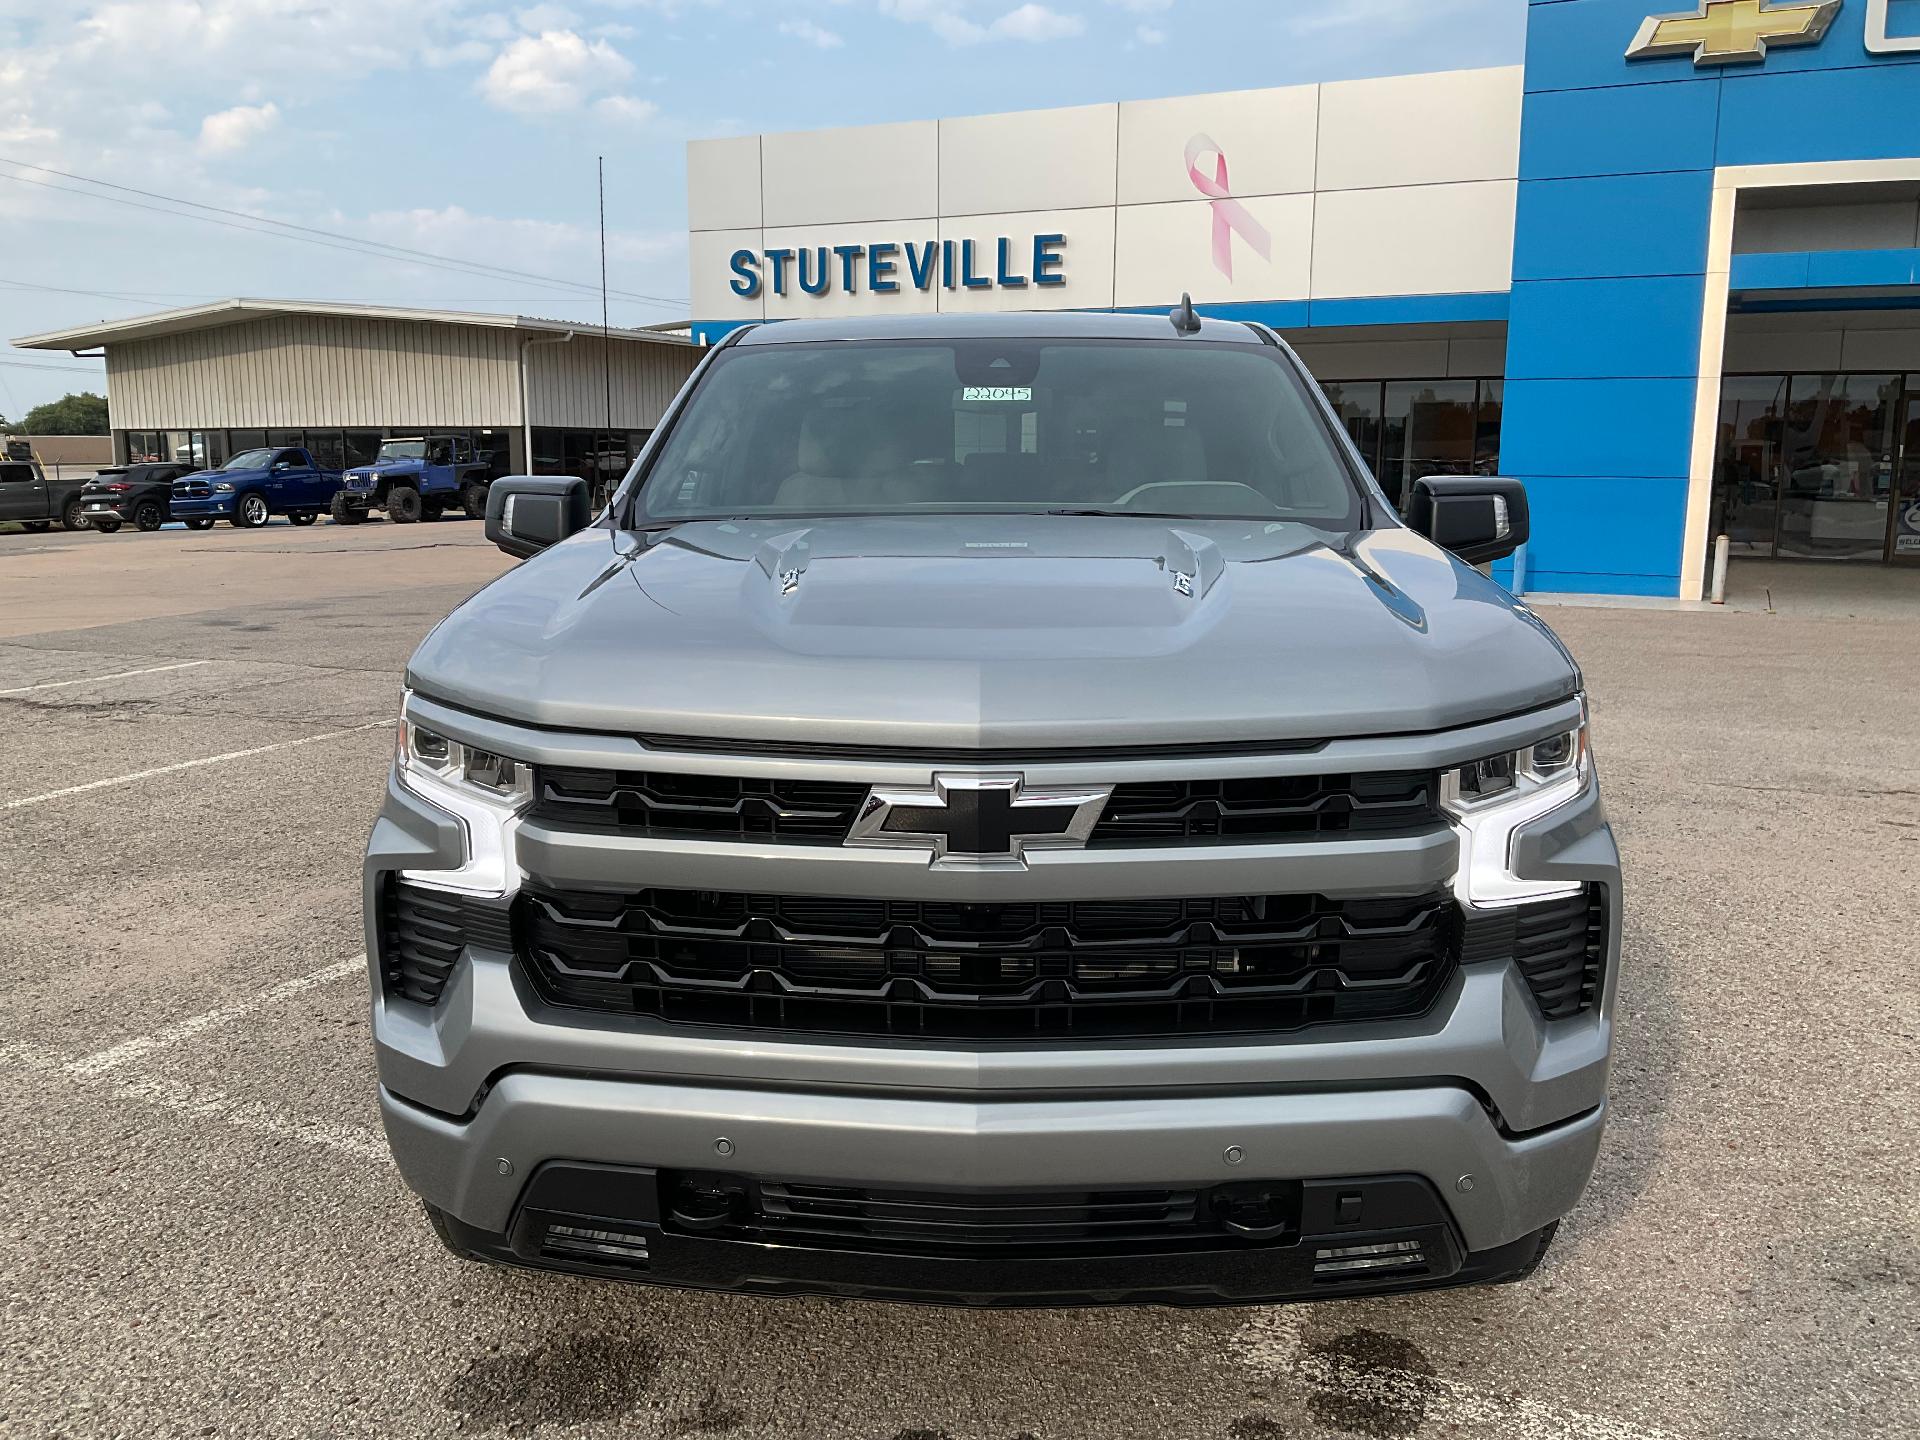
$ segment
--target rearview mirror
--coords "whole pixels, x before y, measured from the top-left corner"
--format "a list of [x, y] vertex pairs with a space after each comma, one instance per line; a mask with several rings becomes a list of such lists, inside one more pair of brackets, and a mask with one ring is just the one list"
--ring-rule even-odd
[[518, 558], [527, 558], [587, 527], [593, 518], [586, 481], [572, 477], [507, 476], [493, 482], [487, 493], [486, 537], [505, 552]]
[[1524, 484], [1514, 479], [1474, 476], [1430, 476], [1415, 480], [1405, 519], [1408, 526], [1471, 565], [1479, 565], [1510, 556], [1530, 538], [1530, 515]]

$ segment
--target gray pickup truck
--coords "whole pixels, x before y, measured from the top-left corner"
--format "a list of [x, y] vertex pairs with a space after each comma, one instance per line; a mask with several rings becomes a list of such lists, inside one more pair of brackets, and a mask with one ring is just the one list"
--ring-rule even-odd
[[603, 514], [589, 513], [585, 481], [510, 477], [491, 487], [488, 534], [525, 562], [445, 619], [410, 660], [397, 760], [364, 863], [382, 1115], [399, 1168], [450, 1249], [476, 1259], [669, 1285], [971, 1304], [1240, 1303], [1326, 1298], [1524, 1278], [1588, 1183], [1604, 1123], [1621, 911], [1620, 863], [1598, 793], [1580, 671], [1549, 628], [1475, 567], [1513, 551], [1529, 531], [1524, 488], [1480, 476], [1418, 481], [1403, 520], [1372, 481], [1301, 362], [1270, 329], [1196, 318], [1187, 305], [1170, 317], [1078, 315], [803, 321], [740, 330], [710, 353]]
[[0, 521], [19, 522], [28, 532], [46, 532], [56, 522], [69, 531], [90, 528], [80, 496], [88, 478], [49, 479], [37, 460], [0, 453]]

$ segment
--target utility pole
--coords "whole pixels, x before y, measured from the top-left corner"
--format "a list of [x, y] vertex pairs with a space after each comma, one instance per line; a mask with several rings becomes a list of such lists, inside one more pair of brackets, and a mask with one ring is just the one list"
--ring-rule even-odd
[[598, 159], [600, 255], [600, 271], [602, 299], [603, 378], [605, 394], [605, 427], [602, 444], [595, 456], [595, 484], [596, 508], [602, 508], [611, 497], [611, 484], [605, 477], [604, 467], [611, 448], [613, 436], [613, 405], [612, 398], [610, 328], [607, 280], [604, 159], [601, 155]]

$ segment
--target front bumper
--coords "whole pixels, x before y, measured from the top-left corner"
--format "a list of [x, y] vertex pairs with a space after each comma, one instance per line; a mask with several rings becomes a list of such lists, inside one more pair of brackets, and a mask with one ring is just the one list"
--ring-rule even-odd
[[[1268, 1036], [1036, 1046], [747, 1034], [550, 1009], [524, 984], [509, 951], [471, 944], [435, 1007], [388, 997], [375, 970], [374, 1020], [384, 1122], [404, 1179], [440, 1213], [459, 1248], [508, 1262], [605, 1272], [528, 1246], [529, 1187], [555, 1166], [589, 1164], [646, 1174], [721, 1169], [763, 1179], [886, 1189], [1211, 1187], [1246, 1179], [1309, 1185], [1349, 1177], [1412, 1175], [1433, 1195], [1426, 1274], [1377, 1281], [1384, 1288], [1475, 1282], [1521, 1268], [1546, 1231], [1573, 1207], [1592, 1172], [1604, 1122], [1620, 919], [1618, 857], [1595, 789], [1516, 833], [1513, 864], [1529, 876], [1604, 885], [1612, 918], [1602, 1004], [1572, 1019], [1545, 1021], [1516, 965], [1499, 960], [1461, 966], [1426, 1016]], [[1234, 1302], [1328, 1293], [1301, 1280], [1318, 1234], [1303, 1223], [1284, 1245], [1160, 1255], [965, 1260], [853, 1254], [660, 1232], [650, 1236], [648, 1270], [621, 1278], [772, 1292], [807, 1291], [990, 1303], [1139, 1299]], [[1272, 884], [1278, 867], [1290, 888], [1417, 893], [1453, 872], [1455, 840], [1444, 834], [1207, 851], [1062, 853], [1027, 874], [968, 884], [1039, 885], [1061, 894], [1240, 893], [1234, 886]], [[617, 884], [638, 874], [678, 887], [739, 888], [753, 864], [800, 894], [909, 895], [930, 882], [924, 862], [811, 846], [802, 853], [671, 841], [644, 848], [527, 827], [518, 834], [518, 863], [534, 880]], [[378, 957], [378, 888], [391, 871], [450, 869], [465, 854], [459, 821], [393, 784], [366, 859], [369, 955]], [[1463, 751], [1494, 748], [1480, 734], [1447, 743]]]
[[179, 520], [198, 518], [225, 518], [233, 513], [236, 497], [230, 494], [196, 498], [174, 497], [170, 504], [172, 518]]

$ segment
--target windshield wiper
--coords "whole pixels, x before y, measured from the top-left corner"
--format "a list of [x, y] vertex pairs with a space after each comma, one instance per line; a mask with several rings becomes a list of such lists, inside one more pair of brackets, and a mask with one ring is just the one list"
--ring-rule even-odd
[[1096, 508], [1058, 508], [1045, 510], [1045, 515], [1068, 517], [1121, 518], [1142, 518], [1164, 520], [1181, 520], [1196, 521], [1214, 519], [1239, 519], [1248, 517], [1218, 516], [1199, 516], [1177, 512], [1157, 512], [1126, 509]]

